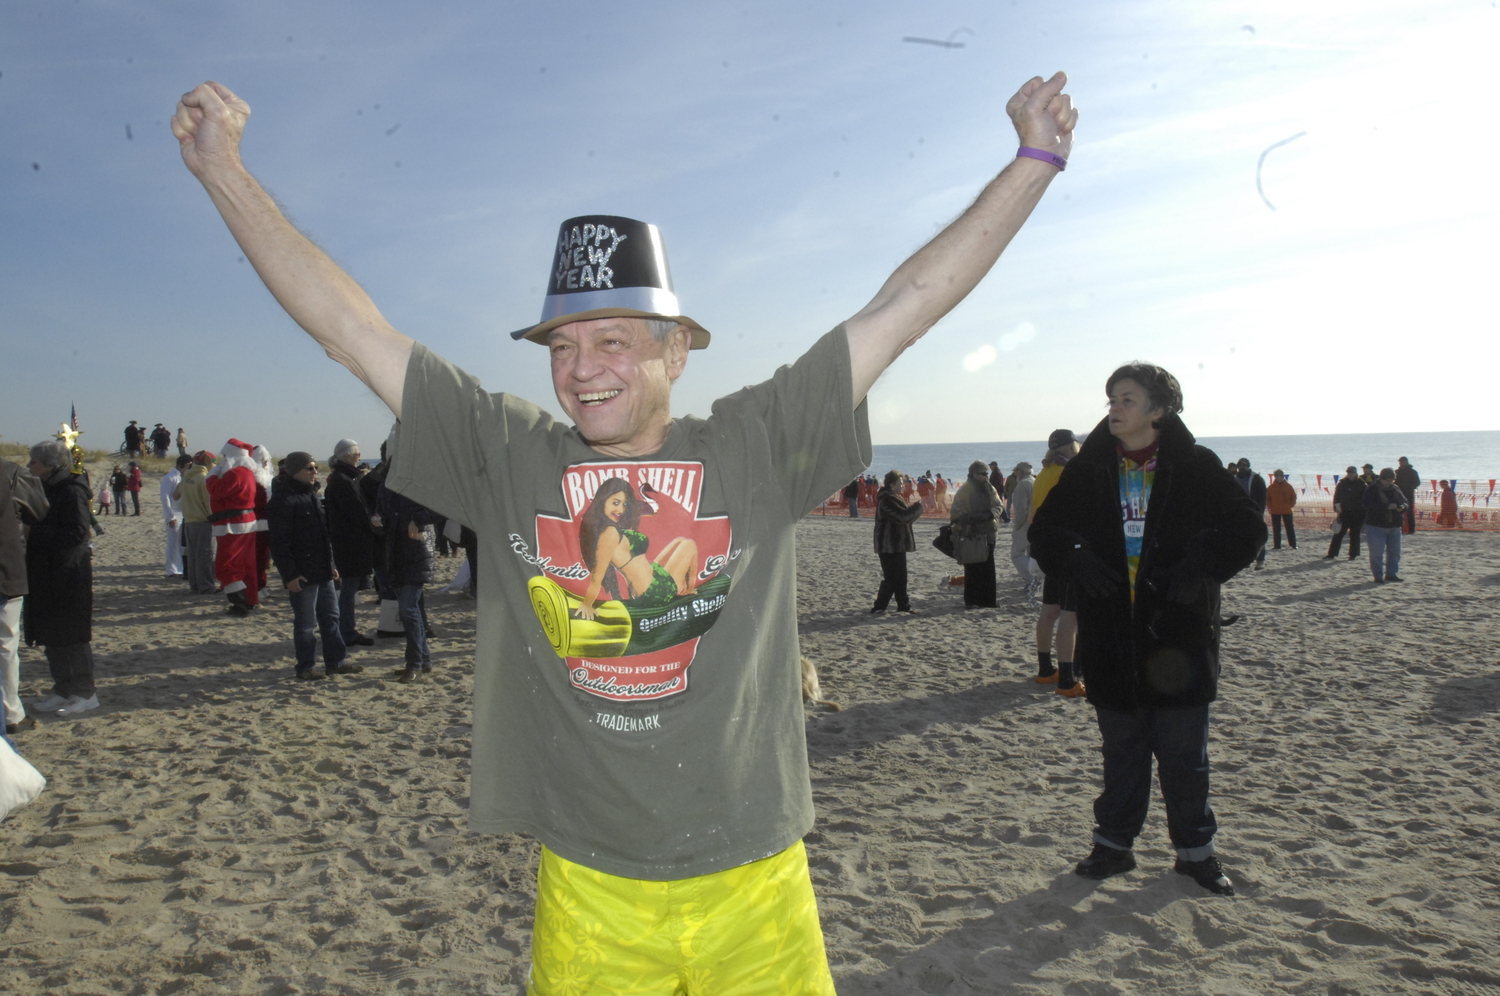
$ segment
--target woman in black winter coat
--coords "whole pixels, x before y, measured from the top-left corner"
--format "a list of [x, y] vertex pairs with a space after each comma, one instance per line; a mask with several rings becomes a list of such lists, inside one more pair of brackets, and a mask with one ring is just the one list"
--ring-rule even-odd
[[881, 563], [882, 579], [871, 613], [880, 613], [886, 610], [894, 594], [899, 612], [911, 612], [908, 589], [907, 553], [916, 550], [912, 524], [922, 515], [923, 507], [920, 501], [908, 505], [900, 496], [901, 474], [891, 469], [885, 476], [883, 486], [878, 493], [874, 521], [874, 547]]
[[1220, 585], [1250, 563], [1266, 538], [1266, 526], [1249, 497], [1225, 472], [1215, 453], [1198, 445], [1178, 416], [1183, 401], [1176, 379], [1159, 367], [1133, 363], [1116, 371], [1107, 383], [1111, 409], [1067, 466], [1030, 527], [1031, 552], [1046, 573], [1074, 583], [1079, 588], [1077, 656], [1103, 739], [1104, 790], [1095, 803], [1094, 850], [1075, 870], [1084, 877], [1103, 878], [1135, 867], [1131, 848], [1147, 814], [1153, 755], [1158, 761], [1170, 837], [1178, 853], [1176, 869], [1221, 895], [1234, 892], [1214, 855], [1215, 816], [1208, 802], [1208, 706], [1218, 694]]
[[31, 529], [27, 539], [26, 562], [29, 592], [22, 607], [27, 646], [43, 645], [53, 681], [52, 693], [31, 707], [36, 711], [74, 714], [98, 707], [92, 652], [92, 581], [90, 531], [91, 492], [81, 476], [70, 473], [71, 454], [62, 442], [53, 440], [32, 446], [29, 471], [41, 480], [50, 507], [46, 515]]
[[324, 508], [335, 564], [342, 579], [339, 599], [341, 632], [346, 644], [352, 646], [374, 644], [372, 639], [359, 633], [355, 617], [358, 591], [374, 569], [378, 538], [371, 525], [370, 518], [373, 506], [362, 493], [362, 476], [359, 469], [360, 453], [357, 442], [345, 439], [336, 444], [334, 457], [330, 464], [324, 494]]

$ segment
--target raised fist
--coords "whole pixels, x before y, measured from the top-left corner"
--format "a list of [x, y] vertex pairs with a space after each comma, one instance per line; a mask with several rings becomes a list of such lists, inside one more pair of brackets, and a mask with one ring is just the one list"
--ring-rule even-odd
[[238, 166], [240, 139], [250, 112], [248, 104], [223, 85], [213, 81], [207, 81], [181, 97], [171, 121], [172, 132], [179, 140], [184, 163], [193, 174], [198, 176], [220, 165]]
[[1072, 134], [1078, 119], [1078, 111], [1072, 107], [1070, 96], [1061, 92], [1068, 80], [1062, 71], [1045, 81], [1039, 76], [1027, 81], [1007, 103], [1006, 109], [1015, 127], [1022, 146], [1040, 149], [1067, 158], [1071, 150]]

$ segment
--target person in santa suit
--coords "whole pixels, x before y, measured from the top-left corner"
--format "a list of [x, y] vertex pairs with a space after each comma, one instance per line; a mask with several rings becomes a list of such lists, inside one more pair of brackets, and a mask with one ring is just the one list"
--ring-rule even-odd
[[228, 613], [242, 617], [258, 606], [264, 568], [260, 563], [258, 535], [268, 529], [267, 521], [256, 513], [258, 495], [263, 509], [265, 491], [270, 482], [269, 459], [263, 462], [252, 456], [253, 445], [231, 438], [221, 450], [223, 458], [210, 473], [205, 483], [210, 497], [211, 521], [216, 539], [215, 575], [229, 602]]

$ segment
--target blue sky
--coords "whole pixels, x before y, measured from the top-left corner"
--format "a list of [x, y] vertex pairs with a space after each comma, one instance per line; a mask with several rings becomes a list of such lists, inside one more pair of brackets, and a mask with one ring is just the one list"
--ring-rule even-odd
[[[8, 442], [45, 437], [76, 401], [88, 444], [114, 446], [127, 419], [186, 426], [196, 446], [218, 447], [229, 435], [322, 454], [346, 434], [373, 446], [390, 424], [384, 408], [282, 315], [181, 163], [166, 123], [179, 94], [208, 77], [232, 87], [253, 106], [243, 158], [295, 221], [368, 288], [391, 322], [501, 389], [556, 409], [541, 348], [503, 335], [536, 319], [557, 223], [582, 212], [626, 214], [661, 226], [684, 309], [716, 334], [711, 349], [694, 354], [673, 398], [675, 412], [705, 414], [713, 398], [763, 378], [869, 299], [893, 267], [962, 209], [1016, 147], [1002, 105], [1024, 78], [1066, 68], [1081, 118], [1071, 164], [988, 280], [889, 371], [870, 396], [876, 443], [1037, 439], [1060, 424], [1086, 428], [1100, 415], [1103, 379], [1119, 362], [1140, 357], [1167, 365], [1185, 384], [1188, 424], [1201, 435], [1500, 429], [1490, 390], [1495, 349], [1496, 138], [1500, 12], [1490, 0], [1333, 3], [928, 2], [512, 4], [68, 2], [5, 2], [0, 20], [0, 431]], [[1305, 135], [1267, 155], [1258, 194], [1255, 167], [1264, 149], [1299, 132]], [[905, 35], [962, 41], [962, 49], [904, 42]]]

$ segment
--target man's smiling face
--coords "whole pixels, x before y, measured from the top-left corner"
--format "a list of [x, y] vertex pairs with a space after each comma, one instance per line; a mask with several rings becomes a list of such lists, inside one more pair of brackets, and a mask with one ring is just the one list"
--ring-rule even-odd
[[642, 320], [625, 316], [571, 323], [554, 329], [548, 334], [553, 384], [558, 401], [592, 447], [612, 456], [644, 456], [659, 450], [670, 428], [670, 388], [685, 367], [690, 332], [680, 325], [659, 343]]

